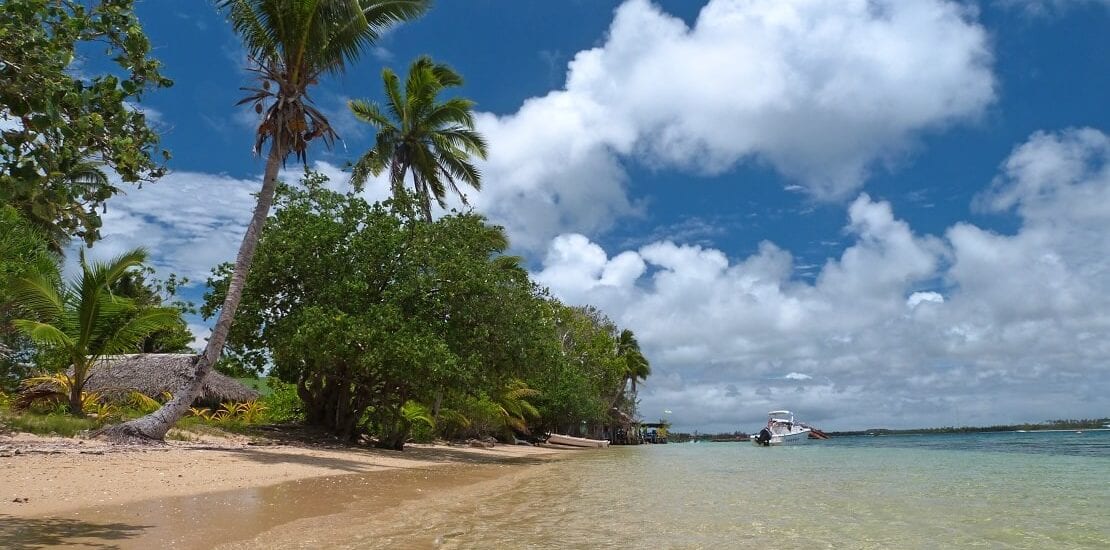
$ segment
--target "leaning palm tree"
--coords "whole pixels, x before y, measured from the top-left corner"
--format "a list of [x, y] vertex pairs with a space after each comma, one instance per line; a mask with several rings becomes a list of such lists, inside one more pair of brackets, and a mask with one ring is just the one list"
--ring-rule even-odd
[[111, 285], [129, 270], [141, 264], [146, 258], [145, 250], [135, 249], [107, 263], [87, 263], [82, 251], [79, 262], [82, 276], [66, 284], [57, 284], [59, 277], [56, 271], [37, 273], [16, 283], [14, 289], [15, 302], [35, 319], [18, 319], [13, 322], [14, 327], [42, 348], [57, 350], [73, 367], [73, 373], [64, 375], [68, 392], [70, 414], [83, 415], [83, 390], [88, 379], [90, 367], [105, 356], [137, 351], [142, 341], [150, 334], [173, 326], [179, 319], [179, 311], [171, 308], [142, 306], [129, 299], [111, 293]]
[[351, 180], [356, 189], [361, 188], [370, 176], [376, 176], [388, 170], [393, 196], [398, 197], [403, 193], [406, 177], [411, 178], [421, 213], [426, 221], [431, 221], [431, 199], [435, 199], [441, 208], [446, 208], [445, 198], [448, 186], [466, 205], [468, 201], [458, 185], [462, 183], [480, 191], [481, 175], [469, 158], [486, 158], [486, 142], [474, 128], [473, 110], [474, 102], [459, 97], [438, 101], [437, 96], [446, 89], [462, 85], [462, 78], [448, 66], [435, 63], [425, 55], [412, 62], [403, 91], [397, 74], [387, 67], [382, 73], [389, 115], [376, 103], [363, 100], [352, 100], [347, 104], [356, 117], [374, 127], [377, 133], [374, 146], [354, 164]]
[[214, 329], [189, 381], [160, 409], [142, 418], [104, 430], [102, 434], [113, 440], [162, 440], [171, 426], [186, 413], [203, 386], [204, 379], [220, 357], [241, 297], [251, 262], [274, 197], [278, 170], [290, 154], [307, 163], [307, 149], [311, 141], [319, 139], [330, 147], [337, 136], [326, 117], [312, 105], [307, 91], [324, 75], [339, 74], [392, 25], [419, 17], [429, 8], [430, 0], [217, 0], [217, 6], [226, 13], [235, 31], [240, 35], [260, 85], [244, 89], [249, 93], [239, 104], [250, 104], [262, 117], [255, 136], [254, 152], [260, 155], [264, 146], [270, 143], [262, 185], [252, 217], [241, 244], [228, 290]]

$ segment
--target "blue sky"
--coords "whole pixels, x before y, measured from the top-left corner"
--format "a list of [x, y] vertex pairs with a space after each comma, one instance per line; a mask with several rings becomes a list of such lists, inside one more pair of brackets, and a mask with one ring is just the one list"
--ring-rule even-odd
[[[333, 152], [315, 148], [309, 159], [343, 185], [341, 167], [368, 147], [372, 135], [344, 112], [346, 98], [379, 98], [381, 67], [400, 69], [423, 53], [458, 68], [467, 81], [460, 93], [478, 102], [480, 128], [491, 140], [484, 192], [471, 197], [478, 209], [508, 228], [516, 251], [527, 257], [534, 275], [569, 303], [593, 303], [639, 334], [657, 373], [642, 390], [642, 408], [650, 419], [669, 409], [678, 429], [752, 430], [766, 410], [788, 408], [826, 428], [970, 424], [1108, 415], [1107, 304], [1109, 207], [1092, 207], [1109, 194], [1107, 133], [1110, 129], [1110, 2], [1096, 1], [741, 2], [440, 1], [427, 17], [394, 30], [344, 76], [324, 82], [313, 95], [345, 140]], [[138, 11], [175, 87], [147, 95], [143, 103], [163, 131], [174, 174], [110, 203], [99, 255], [142, 244], [154, 249], [157, 268], [201, 279], [213, 264], [233, 258], [263, 165], [250, 155], [252, 112], [233, 107], [248, 81], [238, 40], [210, 4], [144, 2]], [[368, 196], [385, 196], [380, 184]]]

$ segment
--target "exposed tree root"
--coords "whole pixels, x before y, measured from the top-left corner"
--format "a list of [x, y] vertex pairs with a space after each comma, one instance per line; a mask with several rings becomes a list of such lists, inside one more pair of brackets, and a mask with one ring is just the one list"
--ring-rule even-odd
[[104, 427], [91, 433], [90, 437], [107, 441], [114, 444], [135, 445], [165, 445], [164, 439], [147, 433], [142, 430], [140, 426], [133, 422], [127, 422], [121, 424]]

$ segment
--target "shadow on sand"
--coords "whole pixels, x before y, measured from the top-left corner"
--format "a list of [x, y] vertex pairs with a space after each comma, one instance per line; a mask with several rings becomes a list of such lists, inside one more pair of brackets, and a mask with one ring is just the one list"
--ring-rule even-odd
[[151, 526], [116, 523], [96, 523], [64, 518], [17, 518], [0, 513], [0, 548], [15, 550], [26, 550], [79, 544], [91, 548], [116, 548], [121, 541], [139, 536]]
[[[412, 460], [418, 462], [451, 463], [463, 465], [512, 464], [540, 464], [548, 461], [542, 457], [511, 457], [471, 452], [440, 447], [434, 448], [408, 447], [403, 451], [394, 451], [352, 445], [348, 446], [332, 446], [331, 449], [340, 449], [354, 454]], [[325, 456], [312, 456], [294, 453], [274, 453], [265, 451], [265, 447], [249, 448], [234, 449], [223, 448], [218, 450], [236, 455], [254, 462], [266, 464], [294, 463], [315, 466], [319, 466], [352, 473], [362, 473], [375, 470], [418, 468], [426, 468], [426, 464], [414, 464], [410, 466], [388, 466], [369, 464], [364, 461]]]
[[373, 450], [385, 456], [396, 456], [434, 462], [447, 462], [465, 464], [540, 464], [551, 461], [546, 457], [510, 457], [457, 450], [440, 447], [434, 448], [407, 447], [404, 451], [397, 451]]

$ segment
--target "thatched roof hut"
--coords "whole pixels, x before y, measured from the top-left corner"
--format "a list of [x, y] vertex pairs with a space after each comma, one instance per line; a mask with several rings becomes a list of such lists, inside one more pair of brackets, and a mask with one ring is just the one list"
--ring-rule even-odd
[[[110, 400], [126, 399], [131, 391], [136, 390], [152, 398], [159, 398], [164, 391], [175, 392], [187, 378], [199, 356], [191, 354], [130, 354], [105, 357], [90, 368], [90, 374], [85, 389], [90, 392], [96, 392]], [[259, 398], [258, 392], [231, 378], [212, 370], [208, 376], [197, 402], [211, 404], [227, 401], [244, 402]]]

